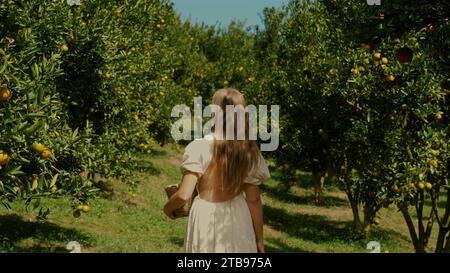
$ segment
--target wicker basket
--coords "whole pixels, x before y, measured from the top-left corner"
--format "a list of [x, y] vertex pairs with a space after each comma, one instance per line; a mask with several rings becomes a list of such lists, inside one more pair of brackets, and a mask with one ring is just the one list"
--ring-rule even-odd
[[[195, 189], [193, 193], [191, 198], [188, 200], [184, 206], [174, 211], [173, 214], [176, 218], [185, 217], [189, 216], [189, 212], [192, 205], [192, 203], [194, 199], [198, 194], [197, 189]], [[175, 194], [178, 190], [179, 188], [179, 184], [173, 184], [166, 187], [165, 188], [166, 193], [168, 198], [170, 199], [174, 193]]]

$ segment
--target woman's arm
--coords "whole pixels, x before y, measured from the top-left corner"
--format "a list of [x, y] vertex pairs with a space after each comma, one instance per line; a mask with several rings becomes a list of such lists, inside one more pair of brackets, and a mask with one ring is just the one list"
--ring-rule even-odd
[[173, 219], [175, 218], [173, 214], [174, 211], [184, 206], [189, 199], [191, 198], [196, 186], [198, 179], [198, 174], [193, 172], [186, 171], [183, 175], [182, 181], [177, 192], [170, 198], [164, 207], [164, 213], [168, 216]]
[[263, 226], [263, 217], [262, 204], [260, 192], [259, 187], [255, 185], [246, 183], [244, 184], [244, 188], [246, 196], [246, 201], [248, 205], [251, 215], [254, 229], [255, 233], [258, 252], [264, 253], [264, 249]]

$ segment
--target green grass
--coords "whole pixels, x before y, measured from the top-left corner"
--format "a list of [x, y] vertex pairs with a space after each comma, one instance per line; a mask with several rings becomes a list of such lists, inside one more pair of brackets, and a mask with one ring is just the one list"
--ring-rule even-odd
[[[40, 222], [36, 220], [37, 211], [26, 211], [20, 202], [15, 202], [11, 211], [0, 208], [0, 252], [67, 252], [65, 246], [70, 241], [79, 241], [84, 252], [182, 252], [186, 222], [186, 218], [175, 220], [168, 219], [162, 212], [166, 199], [163, 187], [180, 181], [181, 175], [179, 169], [180, 155], [168, 147], [158, 152], [156, 156], [136, 155], [140, 168], [135, 174], [140, 181], [134, 192], [138, 195], [133, 197], [128, 187], [119, 181], [109, 180], [103, 183], [105, 189], [109, 189], [102, 196], [91, 201], [92, 212], [85, 213], [79, 218], [73, 218], [69, 199], [44, 199], [41, 204], [46, 208], [50, 208], [51, 212], [46, 222]], [[406, 226], [400, 214], [393, 208], [381, 210], [382, 222], [378, 227], [374, 228], [370, 238], [364, 240], [356, 239], [350, 227], [352, 216], [344, 194], [332, 185], [326, 188], [322, 205], [314, 206], [314, 192], [305, 175], [305, 181], [288, 192], [280, 192], [275, 174], [274, 178], [266, 182], [263, 187], [266, 251], [271, 252], [368, 252], [366, 245], [368, 241], [375, 240], [381, 243], [382, 251], [387, 250], [391, 252], [413, 252]], [[436, 238], [431, 237], [431, 246]]]

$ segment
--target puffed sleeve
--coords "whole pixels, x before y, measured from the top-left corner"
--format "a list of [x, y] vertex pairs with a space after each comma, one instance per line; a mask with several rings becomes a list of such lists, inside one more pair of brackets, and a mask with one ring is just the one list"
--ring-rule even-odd
[[266, 162], [262, 155], [260, 155], [260, 157], [259, 166], [243, 181], [246, 183], [257, 185], [261, 185], [263, 181], [268, 180], [270, 177], [270, 173]]
[[184, 152], [180, 169], [183, 174], [185, 171], [189, 171], [201, 174], [203, 174], [203, 159], [201, 147], [199, 146], [197, 141], [194, 140], [194, 141], [187, 145]]

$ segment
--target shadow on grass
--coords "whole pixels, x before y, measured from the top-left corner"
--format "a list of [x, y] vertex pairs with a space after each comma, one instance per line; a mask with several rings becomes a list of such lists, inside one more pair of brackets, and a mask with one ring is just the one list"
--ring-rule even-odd
[[[185, 148], [192, 140], [179, 140], [178, 143], [181, 147]], [[193, 133], [195, 132], [191, 131], [191, 135], [195, 134]]]
[[173, 244], [178, 246], [181, 247], [184, 245], [184, 239], [183, 237], [179, 237], [173, 236], [169, 238], [169, 241]]
[[98, 180], [95, 184], [95, 188], [96, 186], [99, 190], [99, 196], [103, 198], [111, 200], [115, 193], [114, 190], [114, 188], [111, 182], [106, 180]]
[[[10, 214], [6, 215], [0, 215], [0, 251], [13, 252], [70, 252], [64, 248], [69, 241], [77, 241], [83, 246], [92, 246], [91, 238], [82, 232], [73, 229], [62, 227], [52, 223], [42, 222], [28, 221], [15, 214]], [[33, 240], [29, 243], [20, 243], [24, 240]]]
[[158, 157], [164, 156], [167, 155], [167, 151], [164, 149], [154, 149], [156, 150], [152, 150], [151, 156]]
[[299, 247], [293, 247], [288, 245], [279, 239], [275, 238], [267, 238], [265, 242], [270, 244], [271, 245], [266, 244], [265, 248], [266, 252], [271, 253], [311, 253], [313, 252], [309, 251], [303, 249]]
[[[352, 227], [352, 221], [338, 221], [330, 220], [326, 217], [321, 215], [307, 215], [299, 213], [289, 213], [285, 210], [264, 205], [264, 223], [274, 229], [291, 236], [316, 243], [324, 243], [329, 244], [335, 242], [339, 242], [359, 247], [364, 250], [369, 239], [388, 241], [398, 241], [398, 239], [407, 240], [407, 237], [400, 233], [392, 230], [386, 230], [377, 228], [372, 231], [368, 238], [356, 233]], [[284, 251], [283, 246], [280, 242], [279, 250]], [[301, 251], [302, 249], [293, 248], [292, 251]], [[286, 245], [286, 251], [291, 250]]]
[[[314, 181], [313, 181], [311, 173], [307, 172], [302, 172], [298, 174], [297, 173], [298, 179], [295, 181], [293, 181], [293, 184], [303, 187], [314, 187]], [[270, 167], [270, 170], [271, 176], [274, 180], [279, 181], [283, 181], [284, 171], [278, 167]]]
[[155, 167], [153, 163], [147, 160], [143, 160], [142, 158], [136, 158], [134, 163], [136, 164], [136, 168], [133, 170], [144, 173], [148, 173], [150, 175], [158, 175], [162, 172], [157, 168]]
[[[437, 203], [438, 210], [439, 209], [440, 209], [444, 210], [446, 206], [447, 200], [447, 194], [445, 190], [441, 190], [439, 194], [439, 199]], [[425, 203], [427, 207], [432, 207], [432, 203], [430, 199], [426, 199]]]
[[351, 222], [341, 222], [328, 220], [327, 217], [319, 215], [307, 215], [298, 213], [292, 214], [283, 209], [275, 208], [264, 205], [264, 220], [266, 224], [279, 231], [295, 237], [319, 243], [335, 241], [347, 241], [354, 236]]
[[[275, 187], [267, 186], [263, 185], [262, 188], [264, 193], [266, 193], [271, 197], [280, 201], [291, 203], [299, 205], [315, 205], [315, 197], [313, 193], [309, 195], [303, 196], [296, 195], [291, 192], [292, 191], [279, 189]], [[322, 207], [347, 207], [348, 203], [346, 199], [341, 198], [333, 196], [327, 196], [325, 193], [322, 197], [321, 203], [315, 206]]]
[[[390, 244], [397, 245], [399, 240], [401, 240], [405, 242], [409, 242], [412, 244], [410, 237], [406, 234], [401, 233], [391, 230], [386, 230], [376, 226], [373, 226], [367, 239], [365, 242], [372, 241], [378, 241], [383, 243], [384, 244], [388, 243]], [[365, 247], [367, 246], [363, 246], [361, 247]]]

